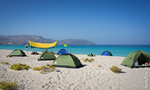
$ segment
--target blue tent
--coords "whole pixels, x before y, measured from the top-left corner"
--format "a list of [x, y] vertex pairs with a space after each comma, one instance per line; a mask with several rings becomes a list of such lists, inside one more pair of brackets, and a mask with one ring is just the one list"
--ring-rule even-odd
[[57, 55], [70, 54], [66, 49], [60, 49], [58, 53], [57, 54]]
[[100, 55], [109, 56], [113, 56], [111, 52], [109, 51], [105, 51]]

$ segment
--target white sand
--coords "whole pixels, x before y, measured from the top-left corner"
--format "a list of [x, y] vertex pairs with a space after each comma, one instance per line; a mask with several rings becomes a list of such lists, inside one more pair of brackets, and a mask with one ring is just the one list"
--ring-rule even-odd
[[[26, 64], [30, 66], [31, 67], [39, 67], [43, 65], [50, 64], [52, 64], [53, 60], [49, 61], [39, 61], [36, 59], [40, 56], [38, 55], [31, 55], [31, 52], [25, 53], [28, 55], [25, 57], [12, 57], [6, 58], [6, 55], [8, 55], [13, 51], [11, 50], [0, 50], [0, 62], [9, 62], [10, 65], [4, 65], [0, 64], [0, 81], [7, 81], [5, 80], [13, 81], [17, 81], [18, 85], [17, 90], [150, 90], [150, 68], [135, 68], [131, 69], [131, 68], [120, 65], [122, 61], [123, 61], [125, 57], [105, 56], [98, 56], [98, 55], [94, 57], [94, 61], [90, 63], [88, 62], [84, 62], [80, 59], [85, 58], [92, 58], [85, 55], [74, 55], [76, 56], [81, 60], [82, 64], [87, 66], [85, 66], [77, 69], [73, 68], [66, 68], [56, 67], [55, 71], [44, 74], [39, 73], [39, 71], [34, 71], [30, 69], [28, 70], [23, 70], [19, 71], [11, 70], [9, 69], [11, 65], [19, 63]], [[122, 73], [117, 74], [112, 72], [109, 68], [114, 65], [115, 65], [122, 69]], [[98, 65], [102, 65], [99, 68]], [[144, 87], [147, 86], [146, 88]]]

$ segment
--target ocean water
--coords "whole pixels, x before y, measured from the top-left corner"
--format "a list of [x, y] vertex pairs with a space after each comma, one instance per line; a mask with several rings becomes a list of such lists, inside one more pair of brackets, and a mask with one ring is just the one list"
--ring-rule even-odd
[[[106, 50], [109, 50], [113, 55], [114, 56], [118, 56], [125, 57], [130, 53], [137, 50], [142, 50], [150, 54], [150, 45], [84, 45], [86, 46], [82, 45], [84, 46], [76, 45], [70, 46], [68, 45], [67, 47], [56, 45], [56, 47], [52, 49], [48, 49], [48, 51], [54, 51], [52, 52], [56, 53], [62, 48], [64, 48], [68, 50], [68, 52], [71, 52], [73, 54], [90, 54], [92, 53], [96, 55], [101, 55], [102, 52]], [[17, 49], [25, 50], [25, 45], [0, 45], [0, 49], [14, 50]], [[45, 49], [32, 48], [31, 49], [29, 45], [28, 51], [35, 51], [42, 52], [42, 50], [45, 51]]]

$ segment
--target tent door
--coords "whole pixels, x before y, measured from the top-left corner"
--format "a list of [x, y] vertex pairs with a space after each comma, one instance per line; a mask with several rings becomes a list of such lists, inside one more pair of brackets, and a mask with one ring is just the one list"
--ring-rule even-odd
[[134, 63], [134, 66], [139, 66], [138, 62], [138, 58]]

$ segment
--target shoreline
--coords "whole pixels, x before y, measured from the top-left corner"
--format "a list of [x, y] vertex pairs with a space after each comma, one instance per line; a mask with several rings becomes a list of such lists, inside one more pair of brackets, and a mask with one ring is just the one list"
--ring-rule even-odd
[[[113, 55], [114, 56], [118, 56], [125, 57], [129, 54], [134, 51], [139, 50], [146, 51], [144, 52], [150, 53], [150, 46], [133, 46], [131, 45], [127, 46], [123, 46], [119, 45], [119, 46], [114, 45], [112, 46], [113, 45], [108, 46], [104, 45], [105, 46], [98, 46], [100, 45], [96, 46], [79, 46], [75, 45], [77, 46], [70, 46], [66, 47], [62, 46], [56, 46], [56, 47], [52, 49], [48, 49], [48, 51], [54, 51], [52, 52], [57, 53], [60, 49], [64, 48], [69, 52], [73, 53], [74, 54], [87, 54], [85, 55], [92, 53], [95, 55], [101, 55], [104, 51], [109, 50]], [[17, 49], [25, 50], [25, 46], [23, 45], [18, 45], [20, 46], [16, 45], [18, 46], [13, 45], [7, 46], [9, 45], [0, 45], [0, 49], [14, 50]], [[30, 45], [28, 48], [28, 51], [33, 51], [42, 52], [43, 49], [45, 52], [45, 49], [34, 48], [30, 48]]]
[[[14, 50], [5, 50], [0, 49], [0, 62], [9, 62], [9, 65], [4, 65], [0, 64], [0, 81], [4, 81], [8, 80], [13, 81], [17, 81], [18, 83], [18, 87], [17, 85], [18, 90], [53, 90], [51, 89], [58, 90], [128, 90], [149, 90], [150, 88], [150, 81], [149, 83], [150, 77], [150, 73], [149, 68], [135, 68], [131, 69], [131, 68], [120, 65], [122, 61], [123, 61], [125, 57], [111, 56], [103, 56], [97, 55], [94, 57], [88, 57], [87, 55], [77, 54], [73, 54], [80, 59], [81, 63], [86, 66], [79, 68], [68, 68], [56, 67], [55, 71], [44, 74], [39, 73], [39, 71], [34, 71], [30, 69], [33, 67], [39, 67], [43, 65], [52, 64], [54, 60], [46, 61], [39, 61], [36, 59], [40, 56], [38, 55], [31, 55], [31, 51], [30, 53], [29, 50], [26, 57], [10, 57], [6, 58], [6, 55], [8, 55]], [[9, 69], [11, 65], [16, 64], [18, 63], [26, 64], [32, 67], [28, 70], [24, 70], [16, 71]], [[118, 74], [114, 73], [109, 69], [111, 66], [115, 66], [115, 65], [122, 69], [122, 72]], [[91, 63], [82, 61], [82, 58], [93, 58], [95, 59]], [[146, 89], [145, 86], [146, 86], [145, 81], [148, 80], [148, 86]], [[148, 73], [148, 75], [145, 80], [145, 73]], [[98, 65], [102, 65], [99, 68]]]
[[[22, 50], [28, 55], [29, 55], [34, 51], [28, 51]], [[106, 56], [107, 57], [126, 57], [124, 56]], [[2, 50], [6, 51], [4, 50], [9, 51], [14, 51], [12, 50], [4, 49], [0, 49], [0, 52]], [[87, 56], [87, 54], [75, 54], [71, 53], [71, 54], [76, 55], [83, 55]], [[94, 55], [96, 56], [100, 56], [105, 57], [105, 56], [99, 55]], [[43, 52], [38, 52], [38, 51], [36, 52], [41, 53]], [[88, 57], [90, 57], [89, 55]], [[56, 56], [57, 56], [57, 55], [56, 54]]]

